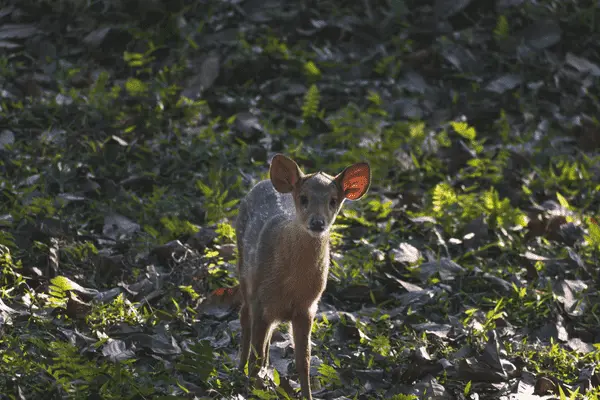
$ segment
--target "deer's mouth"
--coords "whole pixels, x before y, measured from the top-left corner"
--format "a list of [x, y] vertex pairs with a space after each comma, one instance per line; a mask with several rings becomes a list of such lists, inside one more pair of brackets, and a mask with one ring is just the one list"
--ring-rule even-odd
[[322, 233], [326, 231], [326, 227], [322, 225], [318, 226], [310, 226], [308, 227], [309, 231], [316, 233]]
[[316, 238], [320, 238], [328, 234], [328, 227], [322, 227], [318, 229], [314, 229], [313, 227], [308, 226], [306, 230], [312, 236]]

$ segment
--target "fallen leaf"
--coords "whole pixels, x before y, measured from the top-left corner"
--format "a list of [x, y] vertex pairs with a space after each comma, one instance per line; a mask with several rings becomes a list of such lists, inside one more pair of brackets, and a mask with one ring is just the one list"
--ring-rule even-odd
[[564, 61], [569, 65], [574, 68], [579, 72], [589, 74], [596, 77], [600, 77], [600, 67], [596, 64], [592, 62], [585, 58], [576, 56], [572, 53], [568, 52]]
[[519, 34], [523, 41], [518, 47], [517, 52], [518, 56], [523, 57], [527, 57], [533, 53], [550, 47], [558, 43], [561, 39], [562, 31], [558, 23], [552, 20], [537, 20]]
[[519, 75], [513, 74], [506, 74], [495, 79], [490, 82], [485, 86], [485, 90], [487, 90], [499, 94], [501, 94], [509, 90], [511, 90], [523, 83], [522, 79]]
[[587, 354], [595, 351], [596, 350], [593, 344], [584, 342], [581, 339], [577, 338], [573, 338], [569, 340], [568, 340], [566, 344], [566, 346], [573, 350], [583, 354]]
[[426, 262], [422, 264], [418, 267], [419, 275], [422, 282], [426, 282], [431, 276], [437, 273], [439, 274], [441, 280], [444, 281], [453, 280], [456, 275], [460, 273], [464, 272], [464, 268], [459, 265], [455, 262], [450, 259], [446, 258], [442, 258], [438, 261], [434, 261]]
[[116, 240], [121, 238], [125, 236], [129, 236], [136, 232], [140, 231], [140, 225], [123, 216], [118, 214], [111, 214], [106, 216], [104, 220], [103, 235], [112, 239]]
[[23, 39], [31, 37], [41, 32], [35, 25], [31, 24], [5, 24], [0, 27], [0, 40], [9, 39]]
[[397, 263], [405, 263], [412, 264], [417, 262], [421, 257], [419, 250], [415, 247], [407, 243], [401, 243], [398, 247], [390, 251], [390, 255], [393, 261]]
[[470, 4], [472, 0], [436, 0], [434, 8], [436, 15], [440, 18], [447, 18], [452, 16], [458, 13], [466, 8]]
[[0, 151], [5, 149], [8, 146], [12, 146], [15, 142], [15, 136], [13, 132], [9, 130], [3, 130], [0, 134]]
[[134, 358], [136, 353], [131, 349], [127, 349], [127, 344], [122, 340], [109, 339], [102, 347], [102, 355], [109, 358], [111, 361], [118, 362]]

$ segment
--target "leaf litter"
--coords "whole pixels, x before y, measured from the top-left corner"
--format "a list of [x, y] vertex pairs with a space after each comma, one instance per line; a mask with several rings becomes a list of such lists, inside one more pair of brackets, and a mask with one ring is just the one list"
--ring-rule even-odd
[[[582, 5], [548, 7], [531, 1], [497, 1], [493, 7], [477, 1], [435, 1], [432, 6], [413, 1], [347, 3], [334, 15], [326, 1], [305, 6], [278, 2], [158, 2], [130, 7], [111, 2], [61, 8], [17, 2], [0, 10], [1, 85], [0, 188], [3, 210], [0, 222], [0, 324], [2, 352], [13, 361], [0, 367], [1, 376], [19, 376], [17, 387], [0, 378], [0, 392], [28, 398], [53, 390], [54, 399], [102, 394], [124, 398], [143, 387], [143, 396], [249, 397], [243, 378], [235, 369], [239, 338], [233, 229], [237, 202], [252, 183], [265, 176], [267, 162], [276, 151], [294, 155], [308, 169], [339, 170], [350, 161], [369, 160], [375, 184], [367, 201], [339, 218], [329, 283], [317, 314], [311, 371], [319, 398], [387, 398], [404, 393], [424, 398], [503, 398], [556, 396], [577, 389], [591, 399], [598, 394], [596, 310], [600, 232], [597, 217], [598, 111], [592, 92], [600, 73], [595, 59], [599, 34]], [[289, 328], [273, 334], [268, 392], [279, 389], [292, 394], [297, 386]], [[125, 386], [101, 382], [118, 371]], [[70, 28], [59, 28], [66, 17]]]

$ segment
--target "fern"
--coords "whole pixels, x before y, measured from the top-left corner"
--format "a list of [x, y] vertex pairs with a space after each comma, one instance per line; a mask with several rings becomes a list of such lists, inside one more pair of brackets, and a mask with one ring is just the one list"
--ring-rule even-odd
[[328, 383], [332, 384], [334, 386], [341, 386], [341, 380], [338, 373], [335, 368], [329, 365], [323, 363], [319, 366], [318, 370], [320, 375], [319, 379], [322, 383], [324, 385]]
[[163, 241], [168, 241], [173, 240], [184, 235], [190, 235], [195, 233], [199, 231], [199, 228], [186, 220], [182, 220], [176, 217], [169, 217], [165, 216], [159, 219], [164, 228], [168, 233], [162, 237]]
[[103, 304], [93, 308], [86, 317], [86, 323], [93, 329], [98, 329], [115, 324], [124, 323], [132, 325], [133, 326], [145, 323], [148, 316], [143, 314], [144, 309], [128, 301], [121, 292], [117, 297], [107, 304]]
[[317, 115], [320, 102], [320, 94], [319, 90], [316, 85], [312, 84], [305, 95], [304, 100], [302, 107], [303, 118], [306, 119], [313, 117]]
[[43, 367], [50, 376], [54, 379], [57, 386], [67, 393], [76, 398], [85, 398], [89, 391], [89, 385], [94, 379], [98, 373], [96, 365], [87, 360], [79, 354], [79, 349], [75, 346], [67, 342], [54, 341], [50, 343], [49, 348], [54, 354], [52, 358], [52, 364]]
[[224, 173], [220, 168], [209, 171], [207, 184], [199, 180], [195, 182], [197, 188], [205, 198], [204, 205], [206, 212], [206, 218], [209, 223], [216, 223], [223, 218], [227, 218], [235, 216], [238, 210], [234, 207], [239, 201], [239, 199], [234, 199], [228, 200], [229, 196], [229, 189], [234, 189], [240, 186], [241, 182], [241, 177], [237, 177], [236, 182], [227, 189], [224, 187], [223, 180]]
[[392, 349], [388, 336], [378, 335], [369, 342], [369, 345], [372, 347], [373, 351], [385, 357], [386, 357], [390, 354]]
[[314, 62], [310, 61], [308, 61], [304, 66], [304, 71], [309, 80], [313, 81], [317, 79], [321, 76], [321, 72]]
[[496, 39], [497, 40], [505, 39], [508, 36], [509, 32], [509, 26], [507, 18], [503, 15], [499, 15], [496, 26], [493, 32]]
[[136, 78], [129, 78], [125, 83], [125, 88], [128, 93], [129, 94], [133, 96], [140, 96], [144, 94], [148, 91], [148, 87], [145, 83], [140, 80]]
[[409, 133], [410, 137], [418, 140], [422, 140], [424, 139], [426, 135], [425, 130], [425, 123], [423, 122], [418, 122], [411, 124], [409, 128]]
[[561, 206], [568, 210], [571, 208], [569, 203], [567, 199], [559, 192], [556, 192], [556, 196], [558, 201]]
[[511, 131], [509, 122], [506, 113], [504, 109], [500, 109], [500, 117], [497, 121], [497, 124], [500, 136], [505, 144], [508, 142], [510, 138], [510, 133]]
[[6, 246], [0, 243], [0, 298], [12, 298], [15, 294], [15, 289], [20, 286], [26, 284], [25, 278], [18, 271], [22, 266], [21, 261], [14, 261], [12, 257], [10, 249]]
[[388, 57], [384, 57], [378, 61], [374, 69], [375, 72], [380, 75], [384, 75], [387, 71], [388, 67], [396, 61], [396, 57], [394, 56], [386, 56]]
[[1, 230], [3, 231], [0, 231], [0, 246], [4, 246], [8, 248], [15, 248], [16, 246], [14, 240], [14, 236], [9, 232], [5, 231]]
[[[482, 215], [486, 216], [489, 224], [495, 227], [501, 227], [524, 226], [528, 223], [526, 216], [520, 209], [512, 207], [508, 198], [501, 199], [497, 191], [493, 187], [486, 191], [480, 194], [474, 193], [458, 193], [449, 185], [445, 183], [440, 183], [434, 188], [432, 196], [432, 206], [435, 216], [439, 218], [443, 221], [448, 222], [457, 217], [456, 212], [458, 212], [461, 220], [470, 220]], [[456, 205], [456, 207], [449, 208], [452, 205]]]
[[589, 218], [587, 221], [587, 226], [589, 235], [584, 235], [586, 243], [596, 249], [600, 249], [600, 228], [594, 218]]
[[64, 276], [55, 276], [50, 282], [49, 292], [49, 296], [48, 300], [53, 306], [62, 307], [66, 306], [68, 292], [73, 290], [78, 291], [85, 291], [85, 289], [75, 282]]
[[476, 132], [474, 128], [469, 126], [466, 122], [451, 121], [450, 124], [455, 131], [460, 135], [469, 140], [474, 140], [476, 137]]
[[179, 356], [175, 366], [178, 371], [193, 373], [201, 382], [205, 382], [216, 374], [213, 349], [207, 340], [202, 340], [192, 345]]
[[443, 212], [445, 208], [451, 205], [457, 203], [458, 199], [457, 195], [454, 190], [449, 184], [445, 183], [440, 183], [434, 188], [433, 193], [433, 201], [432, 199], [433, 206], [433, 210], [437, 213]]

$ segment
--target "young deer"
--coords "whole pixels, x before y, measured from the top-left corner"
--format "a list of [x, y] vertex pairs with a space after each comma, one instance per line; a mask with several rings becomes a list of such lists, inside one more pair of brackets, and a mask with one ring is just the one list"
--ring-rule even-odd
[[370, 185], [370, 169], [367, 163], [352, 164], [335, 177], [321, 172], [305, 175], [294, 161], [278, 153], [272, 160], [270, 168], [270, 180], [264, 180], [256, 184], [241, 202], [236, 225], [238, 253], [238, 270], [242, 303], [240, 315], [241, 329], [241, 347], [239, 368], [243, 371], [248, 360], [250, 376], [256, 377], [260, 369], [268, 364], [269, 348], [272, 331], [278, 322], [291, 321], [295, 350], [295, 359], [303, 397], [312, 399], [309, 380], [310, 340], [313, 319], [317, 310], [317, 304], [326, 286], [330, 259], [329, 249], [330, 229], [345, 200], [358, 200], [366, 193]]

